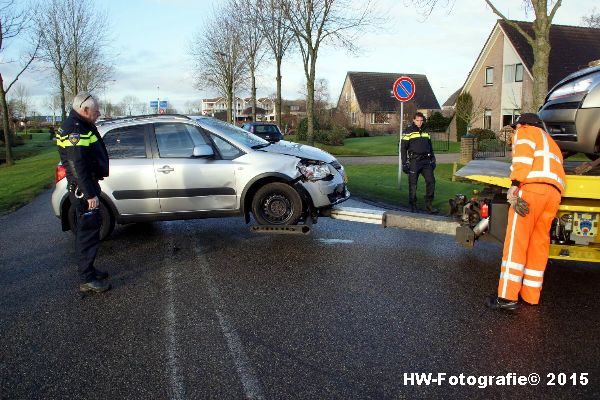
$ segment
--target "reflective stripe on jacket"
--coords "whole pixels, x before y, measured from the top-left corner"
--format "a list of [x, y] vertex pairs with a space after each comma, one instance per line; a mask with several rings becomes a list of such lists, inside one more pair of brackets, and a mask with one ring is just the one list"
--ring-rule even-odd
[[553, 185], [562, 193], [564, 193], [565, 187], [565, 177], [562, 154], [558, 146], [550, 136], [540, 128], [528, 125], [524, 125], [517, 129], [513, 135], [512, 160], [510, 179], [514, 181], [518, 181], [522, 184], [531, 183], [545, 183]]

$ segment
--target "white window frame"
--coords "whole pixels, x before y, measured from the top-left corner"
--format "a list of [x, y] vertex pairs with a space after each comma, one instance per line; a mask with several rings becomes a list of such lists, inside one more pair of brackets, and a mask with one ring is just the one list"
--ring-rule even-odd
[[[515, 64], [515, 82], [523, 82], [524, 71], [524, 67], [523, 64], [519, 63], [517, 64]], [[520, 66], [520, 79], [517, 79], [518, 75], [519, 68]]]
[[[489, 66], [485, 68], [484, 85], [485, 86], [493, 86], [494, 82], [494, 68], [493, 66]], [[491, 79], [489, 82], [488, 79], [488, 71], [491, 71]]]

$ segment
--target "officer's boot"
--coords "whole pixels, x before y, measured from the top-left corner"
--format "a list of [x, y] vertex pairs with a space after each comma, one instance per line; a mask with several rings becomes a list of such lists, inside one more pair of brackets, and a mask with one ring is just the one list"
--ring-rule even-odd
[[427, 201], [426, 205], [426, 209], [429, 214], [436, 214], [440, 211], [439, 210], [433, 207], [431, 201]]

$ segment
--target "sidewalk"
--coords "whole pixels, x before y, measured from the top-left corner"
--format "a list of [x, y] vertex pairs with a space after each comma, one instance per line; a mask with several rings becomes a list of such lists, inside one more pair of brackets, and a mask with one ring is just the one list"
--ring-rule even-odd
[[[355, 165], [378, 164], [398, 164], [398, 156], [371, 156], [367, 157], [337, 157], [338, 161], [343, 165]], [[436, 153], [436, 162], [439, 164], [448, 164], [458, 162], [460, 158], [460, 153]]]

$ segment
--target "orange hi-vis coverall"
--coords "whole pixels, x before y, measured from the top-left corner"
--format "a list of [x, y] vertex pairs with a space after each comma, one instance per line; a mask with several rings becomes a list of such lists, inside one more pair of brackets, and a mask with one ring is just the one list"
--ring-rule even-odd
[[521, 125], [513, 135], [513, 143], [511, 173], [510, 177], [514, 184], [518, 182], [518, 196], [524, 199], [529, 205], [529, 213], [524, 217], [519, 216], [511, 206], [508, 215], [508, 224], [505, 238], [498, 292], [498, 297], [513, 301], [518, 300], [519, 294], [524, 301], [531, 304], [538, 304], [542, 287], [543, 277], [547, 262], [550, 243], [550, 228], [558, 209], [565, 186], [565, 177], [562, 153], [552, 138], [540, 128], [529, 125]]

